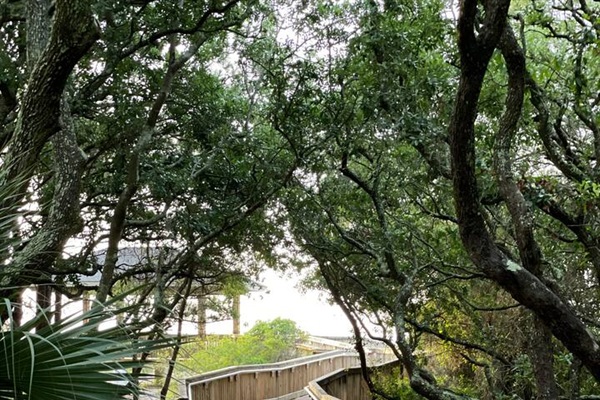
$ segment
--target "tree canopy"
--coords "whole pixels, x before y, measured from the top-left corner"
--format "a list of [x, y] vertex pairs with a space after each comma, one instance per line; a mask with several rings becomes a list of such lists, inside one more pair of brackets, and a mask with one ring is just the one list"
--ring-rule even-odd
[[[600, 376], [599, 314], [600, 236], [598, 232], [600, 189], [600, 6], [586, 0], [465, 0], [457, 4], [441, 0], [174, 1], [11, 0], [0, 2], [0, 221], [1, 295], [14, 301], [25, 286], [38, 285], [38, 301], [48, 305], [49, 289], [74, 297], [91, 288], [102, 303], [130, 282], [151, 282], [139, 299], [149, 307], [141, 319], [165, 327], [192, 295], [203, 296], [264, 267], [306, 266], [316, 272], [308, 284], [326, 289], [352, 322], [360, 351], [363, 336], [386, 343], [400, 360], [412, 390], [429, 399], [477, 398], [583, 398], [598, 391]], [[132, 246], [149, 250], [153, 261], [124, 270], [119, 264], [119, 249]], [[78, 277], [102, 273], [98, 287], [82, 287]], [[4, 302], [3, 319], [13, 312]], [[100, 249], [107, 255], [98, 263]]]

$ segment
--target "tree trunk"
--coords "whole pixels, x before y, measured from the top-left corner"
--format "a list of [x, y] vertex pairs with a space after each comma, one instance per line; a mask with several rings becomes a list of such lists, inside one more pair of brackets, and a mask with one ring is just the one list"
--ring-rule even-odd
[[108, 246], [97, 293], [97, 299], [99, 303], [104, 303], [108, 298], [113, 283], [114, 273], [118, 259], [119, 244], [123, 235], [126, 217], [130, 203], [137, 191], [139, 183], [140, 163], [147, 148], [154, 136], [160, 113], [166, 102], [171, 90], [174, 79], [177, 73], [196, 52], [203, 42], [192, 44], [186, 53], [176, 59], [175, 50], [178, 43], [172, 39], [170, 46], [168, 67], [163, 79], [160, 90], [157, 94], [150, 110], [143, 129], [131, 154], [127, 166], [126, 184], [120, 195], [112, 217], [110, 223]]
[[[76, 64], [87, 52], [98, 37], [98, 28], [94, 22], [89, 2], [81, 0], [57, 0], [51, 27], [49, 14], [50, 2], [45, 0], [33, 0], [28, 2], [27, 23], [27, 48], [29, 80], [21, 102], [14, 133], [8, 145], [5, 160], [6, 172], [0, 180], [0, 184], [7, 193], [0, 203], [0, 217], [15, 215], [27, 190], [30, 180], [34, 173], [42, 149], [51, 137], [61, 130], [61, 101], [68, 77]], [[54, 226], [48, 226], [23, 249], [16, 254], [13, 262], [6, 266], [0, 283], [2, 287], [18, 286], [28, 282], [27, 269], [43, 273], [55, 259], [66, 235], [64, 231], [55, 232]], [[55, 217], [60, 219], [63, 204], [57, 204]]]
[[[511, 294], [519, 302], [532, 310], [564, 345], [579, 358], [590, 371], [596, 380], [600, 381], [600, 346], [597, 340], [589, 331], [570, 306], [533, 273], [508, 258], [495, 244], [480, 211], [481, 207], [475, 172], [475, 134], [474, 123], [478, 114], [477, 105], [485, 73], [493, 52], [498, 45], [505, 28], [509, 1], [492, 1], [485, 3], [486, 9], [484, 20], [476, 35], [475, 30], [478, 2], [474, 0], [465, 0], [462, 4], [459, 22], [459, 48], [461, 56], [461, 75], [449, 131], [452, 165], [454, 196], [459, 224], [461, 239], [474, 264], [489, 278], [495, 281]], [[526, 259], [530, 254], [521, 254], [521, 260]]]
[[559, 396], [559, 392], [554, 372], [554, 355], [552, 339], [552, 334], [539, 318], [533, 315], [528, 319], [532, 320], [531, 327], [531, 332], [529, 344], [529, 354], [533, 369], [536, 385], [538, 400], [557, 400]]

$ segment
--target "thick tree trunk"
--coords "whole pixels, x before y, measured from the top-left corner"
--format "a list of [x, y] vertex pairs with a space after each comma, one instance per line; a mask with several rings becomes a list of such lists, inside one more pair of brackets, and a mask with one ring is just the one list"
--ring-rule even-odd
[[[27, 88], [24, 94], [14, 136], [10, 144], [6, 159], [7, 173], [3, 183], [19, 180], [24, 181], [14, 193], [13, 199], [20, 199], [27, 186], [42, 149], [50, 137], [60, 130], [60, 101], [68, 78], [75, 65], [87, 52], [98, 37], [99, 32], [92, 16], [90, 3], [83, 0], [57, 0], [52, 28], [48, 43], [44, 48], [30, 73]], [[1, 205], [8, 205], [7, 200]]]
[[[600, 381], [600, 346], [597, 340], [589, 331], [569, 305], [532, 272], [511, 260], [496, 246], [487, 228], [480, 211], [480, 204], [475, 173], [475, 136], [474, 123], [477, 116], [477, 105], [485, 73], [493, 51], [498, 45], [505, 26], [509, 1], [492, 1], [486, 2], [485, 18], [476, 36], [475, 25], [477, 11], [477, 0], [465, 0], [462, 4], [461, 14], [459, 20], [459, 46], [461, 57], [461, 75], [452, 118], [449, 129], [452, 164], [454, 196], [459, 224], [461, 239], [474, 264], [491, 279], [498, 283], [518, 301], [532, 310], [562, 343], [582, 361], [596, 379]], [[529, 256], [534, 256], [535, 244], [526, 240], [518, 246], [526, 252], [520, 255], [522, 261], [529, 260]]]
[[[61, 130], [51, 138], [53, 149], [53, 159], [55, 167], [54, 182], [54, 191], [48, 215], [40, 229], [24, 248], [18, 251], [15, 255], [13, 263], [20, 270], [30, 276], [32, 281], [38, 279], [42, 282], [49, 282], [51, 278], [47, 272], [62, 250], [67, 240], [82, 228], [79, 204], [80, 184], [83, 162], [82, 152], [78, 147], [69, 105], [64, 94], [60, 102], [59, 126]], [[28, 64], [30, 69], [34, 68], [48, 41], [50, 33], [50, 18], [49, 14], [50, 2], [45, 0], [37, 0], [29, 3], [29, 8], [27, 24], [28, 38]]]
[[[76, 64], [90, 48], [98, 37], [98, 29], [93, 19], [89, 2], [81, 0], [57, 0], [50, 32], [49, 21], [49, 2], [44, 0], [28, 1], [28, 19], [27, 28], [29, 76], [27, 87], [23, 95], [14, 133], [8, 145], [5, 160], [6, 172], [0, 180], [0, 184], [7, 194], [0, 203], [0, 217], [15, 215], [35, 170], [42, 149], [51, 137], [61, 130], [64, 123], [61, 119], [62, 98], [68, 77]], [[69, 206], [62, 203], [63, 196], [58, 193], [59, 202], [54, 206], [54, 217], [49, 218], [49, 224], [21, 251], [15, 255], [14, 261], [5, 266], [0, 284], [5, 287], [17, 285], [26, 281], [27, 270], [44, 271], [54, 260], [72, 228], [64, 229], [64, 215], [72, 216], [72, 212], [62, 212]], [[57, 187], [57, 192], [64, 190], [71, 198], [79, 196], [78, 189], [73, 194], [68, 187]]]

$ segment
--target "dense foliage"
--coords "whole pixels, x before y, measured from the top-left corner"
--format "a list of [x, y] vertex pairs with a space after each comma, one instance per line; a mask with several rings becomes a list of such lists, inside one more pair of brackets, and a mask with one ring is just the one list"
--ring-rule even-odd
[[[234, 337], [227, 336], [219, 337], [210, 337], [186, 345], [186, 359], [180, 363], [185, 373], [194, 375], [232, 366], [263, 364], [283, 361], [297, 357], [296, 343], [304, 337], [305, 333], [298, 329], [293, 321], [285, 319], [278, 318], [271, 321], [259, 321], [245, 334]], [[202, 347], [191, 353], [192, 347]]]
[[[407, 388], [428, 399], [583, 398], [599, 391], [600, 371], [599, 315], [600, 237], [598, 233], [600, 188], [600, 8], [597, 2], [562, 0], [465, 0], [457, 4], [440, 0], [166, 1], [9, 0], [0, 2], [0, 284], [3, 322], [18, 314], [17, 300], [24, 286], [37, 285], [40, 308], [50, 305], [53, 292], [75, 298], [90, 290], [101, 303], [133, 284], [150, 283], [134, 300], [142, 306], [133, 317], [158, 338], [165, 327], [186, 317], [190, 299], [228, 290], [233, 281], [242, 292], [247, 278], [265, 267], [305, 266], [316, 272], [308, 284], [326, 289], [353, 324], [359, 350], [364, 336], [384, 342], [400, 360], [406, 380], [374, 390], [391, 398]], [[143, 249], [149, 261], [125, 267], [118, 253], [126, 248]], [[82, 276], [102, 275], [95, 285], [81, 285]]]

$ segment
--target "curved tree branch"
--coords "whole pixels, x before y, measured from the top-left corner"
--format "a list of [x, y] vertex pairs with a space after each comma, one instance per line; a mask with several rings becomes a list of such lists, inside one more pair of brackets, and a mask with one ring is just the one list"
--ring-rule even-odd
[[[570, 307], [546, 285], [529, 271], [507, 258], [494, 243], [481, 214], [475, 169], [475, 135], [474, 122], [478, 114], [477, 107], [484, 76], [494, 48], [500, 44], [500, 38], [503, 33], [507, 15], [508, 1], [501, 0], [497, 1], [490, 0], [486, 4], [486, 16], [478, 38], [472, 32], [475, 20], [475, 1], [468, 0], [463, 3], [459, 24], [459, 46], [461, 57], [461, 75], [449, 131], [452, 162], [454, 197], [459, 221], [461, 239], [473, 262], [490, 278], [497, 282], [517, 300], [532, 310], [551, 330], [554, 335], [571, 351], [580, 358], [596, 379], [600, 381], [600, 346], [596, 338], [592, 335]], [[497, 21], [488, 21], [491, 17]]]
[[81, 165], [81, 154], [76, 142], [64, 93], [67, 80], [73, 68], [98, 38], [98, 29], [94, 22], [89, 4], [84, 1], [57, 1], [54, 20], [48, 38], [48, 17], [43, 2], [34, 6], [40, 8], [33, 10], [28, 16], [32, 34], [28, 36], [28, 54], [31, 73], [22, 101], [14, 133], [8, 145], [5, 161], [6, 168], [5, 173], [0, 179], [0, 185], [13, 188], [0, 204], [0, 213], [8, 215], [14, 214], [26, 191], [39, 159], [39, 155], [43, 147], [57, 132], [62, 131], [61, 137], [55, 136], [55, 158], [57, 162], [56, 187], [48, 220], [34, 238], [22, 249], [18, 251], [2, 278], [2, 287], [25, 282], [46, 272], [70, 235], [80, 229], [79, 210], [79, 176]]

